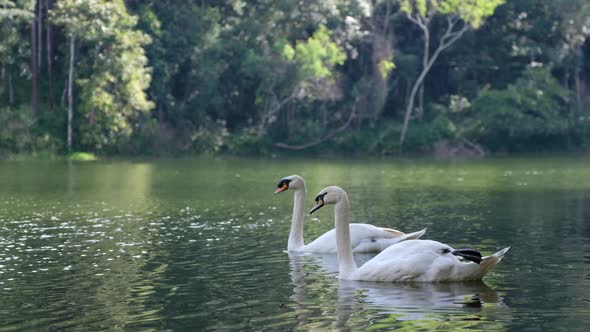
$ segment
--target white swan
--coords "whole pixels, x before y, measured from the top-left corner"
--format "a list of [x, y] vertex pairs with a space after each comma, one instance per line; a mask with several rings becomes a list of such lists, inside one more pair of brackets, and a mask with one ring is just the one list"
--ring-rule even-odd
[[[276, 194], [290, 189], [294, 191], [294, 203], [291, 228], [288, 243], [288, 251], [293, 252], [324, 253], [337, 253], [336, 238], [336, 231], [333, 229], [325, 233], [309, 244], [305, 245], [303, 237], [304, 206], [306, 191], [305, 182], [302, 177], [295, 175], [284, 177], [279, 181], [278, 188], [275, 192]], [[397, 230], [386, 228], [377, 227], [369, 224], [353, 223], [350, 227], [351, 238], [350, 242], [353, 252], [358, 253], [379, 252], [391, 245], [409, 239], [416, 239], [420, 237], [426, 232], [426, 228], [417, 232], [406, 234]]]
[[[429, 240], [409, 240], [392, 245], [358, 268], [353, 258], [350, 235], [348, 224], [349, 202], [346, 192], [338, 187], [332, 186], [321, 190], [315, 199], [316, 203], [310, 212], [310, 214], [327, 204], [334, 204], [336, 234], [337, 238], [339, 269], [339, 278], [349, 280], [392, 282], [439, 282], [479, 280], [500, 261], [509, 248], [504, 249], [490, 256], [482, 257], [480, 253], [471, 249], [462, 249], [456, 250], [442, 243]], [[457, 256], [463, 257], [471, 262], [462, 262]]]

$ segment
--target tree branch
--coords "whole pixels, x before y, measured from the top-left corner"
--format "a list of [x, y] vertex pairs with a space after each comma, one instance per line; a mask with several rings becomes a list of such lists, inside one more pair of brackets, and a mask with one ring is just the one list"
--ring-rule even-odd
[[441, 40], [441, 42], [438, 47], [442, 50], [440, 51], [444, 50], [449, 47], [453, 44], [468, 30], [469, 26], [465, 24], [461, 29], [448, 35], [447, 38], [451, 38], [447, 40]]
[[461, 138], [460, 141], [461, 141], [466, 145], [476, 151], [479, 155], [480, 156], [485, 156], [485, 152], [480, 145], [477, 144], [470, 141], [470, 140], [463, 138]]
[[422, 30], [426, 30], [427, 29], [427, 25], [424, 24], [419, 15], [415, 18], [408, 13], [406, 13], [407, 18], [414, 23], [419, 26]]
[[290, 95], [281, 100], [278, 98], [272, 89], [274, 85], [269, 89], [268, 94], [272, 96], [273, 100], [269, 101], [269, 106], [264, 107], [270, 109], [264, 113], [260, 122], [257, 127], [257, 134], [259, 137], [262, 136], [270, 119], [275, 116], [280, 112], [284, 105], [297, 97], [301, 91], [300, 87], [295, 88]]
[[418, 25], [420, 25], [420, 24], [413, 16], [412, 17], [410, 13], [406, 13], [406, 16], [409, 20]]
[[[416, 12], [415, 18], [408, 13], [406, 13], [407, 18], [420, 27], [423, 32], [424, 38], [424, 51], [423, 55], [422, 68], [426, 68], [429, 60], [430, 54], [430, 35], [429, 26], [432, 16], [436, 13], [433, 6], [424, 17]], [[421, 82], [418, 87], [419, 87], [419, 106], [418, 106], [420, 114], [422, 113], [423, 109], [423, 103], [424, 87]]]
[[386, 12], [383, 24], [382, 34], [386, 35], [389, 27], [389, 22], [391, 14], [391, 5], [392, 3], [388, 1], [386, 5]]
[[422, 70], [420, 74], [413, 84], [404, 115], [404, 120], [399, 142], [400, 146], [403, 146], [408, 125], [414, 106], [414, 99], [427, 74], [438, 57], [440, 53], [449, 47], [454, 43], [468, 30], [469, 26], [465, 23], [461, 29], [457, 31], [453, 31], [455, 25], [458, 21], [458, 17], [454, 17], [447, 18], [448, 25], [445, 33], [441, 38], [438, 46]]
[[352, 108], [352, 110], [346, 122], [341, 126], [335, 129], [321, 138], [315, 141], [299, 145], [290, 145], [285, 143], [281, 143], [281, 142], [273, 144], [274, 147], [290, 150], [300, 151], [308, 148], [314, 146], [318, 145], [330, 139], [339, 133], [345, 130], [349, 127], [353, 120], [356, 116], [356, 101]]

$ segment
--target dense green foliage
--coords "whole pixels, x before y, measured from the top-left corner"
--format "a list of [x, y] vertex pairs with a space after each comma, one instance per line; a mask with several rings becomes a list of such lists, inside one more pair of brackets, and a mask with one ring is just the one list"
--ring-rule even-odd
[[567, 135], [570, 125], [570, 116], [568, 106], [569, 92], [560, 86], [558, 82], [552, 77], [548, 70], [531, 68], [524, 73], [515, 84], [510, 84], [507, 88], [499, 90], [492, 89], [482, 91], [472, 104], [478, 124], [475, 135], [477, 139], [496, 149], [513, 150], [518, 149], [537, 148], [541, 149], [545, 145], [550, 145], [554, 142], [559, 143], [559, 138]]
[[146, 92], [151, 78], [146, 66], [147, 60], [142, 46], [149, 42], [149, 37], [144, 33], [134, 29], [138, 18], [129, 15], [122, 0], [114, 1], [98, 1], [77, 0], [73, 1], [58, 1], [52, 12], [53, 23], [63, 27], [67, 35], [76, 34], [80, 48], [87, 48], [83, 55], [82, 64], [79, 68], [76, 82], [79, 89], [78, 113], [82, 119], [79, 123], [80, 146], [99, 151], [109, 147], [113, 148], [126, 143], [125, 139], [131, 136], [141, 113], [149, 110], [154, 106], [147, 98]]
[[[378, 1], [310, 0], [295, 1], [243, 0], [194, 1], [150, 0], [0, 0], [0, 156], [16, 153], [67, 153], [66, 130], [72, 126], [72, 150], [108, 154], [170, 155], [227, 152], [235, 154], [267, 154], [285, 151], [385, 154], [404, 152], [429, 153], [441, 142], [464, 144], [491, 152], [557, 151], [583, 149], [590, 143], [590, 116], [586, 114], [590, 101], [590, 2], [586, 0], [382, 0]], [[74, 117], [68, 122], [68, 75], [73, 78], [71, 111]], [[405, 117], [409, 120], [405, 139], [399, 140]]]

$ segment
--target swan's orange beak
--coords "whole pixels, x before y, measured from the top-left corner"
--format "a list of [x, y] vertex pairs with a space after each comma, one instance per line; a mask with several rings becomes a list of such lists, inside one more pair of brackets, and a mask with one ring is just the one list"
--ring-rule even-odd
[[322, 199], [318, 199], [315, 204], [313, 208], [309, 211], [310, 215], [317, 210], [324, 206], [324, 201]]
[[289, 188], [287, 184], [286, 183], [282, 183], [284, 184], [273, 193], [276, 194], [277, 194], [286, 190]]

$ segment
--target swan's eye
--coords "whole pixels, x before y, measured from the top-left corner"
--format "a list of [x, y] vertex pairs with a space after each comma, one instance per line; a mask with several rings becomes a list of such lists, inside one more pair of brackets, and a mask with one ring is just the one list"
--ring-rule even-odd
[[328, 193], [326, 193], [322, 194], [320, 194], [316, 196], [315, 200], [316, 204], [319, 200], [322, 200], [322, 202], [327, 194]]
[[285, 186], [288, 188], [289, 186], [289, 184], [291, 181], [292, 180], [284, 179], [282, 180], [278, 183], [277, 188], [281, 188]]

